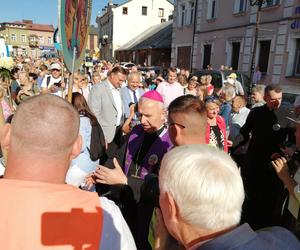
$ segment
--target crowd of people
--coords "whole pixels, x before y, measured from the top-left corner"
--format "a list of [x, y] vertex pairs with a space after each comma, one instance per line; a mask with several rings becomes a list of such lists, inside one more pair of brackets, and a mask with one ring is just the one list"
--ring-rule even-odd
[[[279, 85], [256, 85], [251, 92], [252, 104], [247, 103], [246, 93], [235, 72], [228, 75], [226, 80], [219, 89], [211, 74], [196, 76], [185, 69], [169, 68], [166, 74], [154, 71], [140, 72], [137, 66], [127, 70], [117, 63], [113, 64], [105, 61], [70, 75], [59, 58], [55, 58], [45, 61], [20, 58], [16, 58], [10, 84], [1, 87], [6, 90], [1, 104], [6, 123], [1, 130], [1, 150], [8, 153], [0, 180], [1, 214], [0, 238], [3, 249], [40, 249], [48, 247], [63, 249], [75, 248], [144, 250], [153, 249], [300, 249], [299, 209], [300, 205], [300, 136], [299, 99], [296, 99], [294, 113], [282, 105], [282, 91]], [[72, 103], [67, 102], [69, 84], [72, 88]]]

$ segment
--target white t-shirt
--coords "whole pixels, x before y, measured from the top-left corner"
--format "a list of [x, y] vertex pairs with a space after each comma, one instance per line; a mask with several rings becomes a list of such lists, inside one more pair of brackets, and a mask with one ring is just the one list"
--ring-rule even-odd
[[[46, 75], [43, 80], [42, 83], [41, 88], [45, 89], [49, 89], [53, 84], [54, 86], [54, 83], [57, 83], [61, 81], [61, 75], [60, 77], [55, 79], [55, 78], [52, 77], [52, 75]], [[52, 94], [62, 97], [62, 93], [60, 89], [57, 92], [53, 93]], [[48, 86], [47, 83], [47, 78], [50, 77], [50, 80]]]
[[100, 203], [103, 210], [103, 225], [101, 241], [100, 249], [108, 250], [109, 249], [132, 250], [135, 250], [136, 248], [134, 240], [129, 228], [121, 213], [120, 209], [116, 206], [114, 202], [104, 197], [100, 197]]

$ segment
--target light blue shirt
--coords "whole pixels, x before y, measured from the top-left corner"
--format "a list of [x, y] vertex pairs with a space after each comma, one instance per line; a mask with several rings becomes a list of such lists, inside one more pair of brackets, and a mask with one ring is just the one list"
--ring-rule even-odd
[[82, 137], [82, 146], [80, 154], [74, 159], [72, 161], [71, 166], [76, 165], [82, 170], [88, 174], [94, 171], [95, 171], [96, 167], [97, 166], [99, 161], [93, 161], [90, 159], [90, 155], [89, 150], [91, 138], [91, 133], [92, 127], [90, 123], [90, 119], [88, 117], [80, 116], [80, 130], [79, 132]]

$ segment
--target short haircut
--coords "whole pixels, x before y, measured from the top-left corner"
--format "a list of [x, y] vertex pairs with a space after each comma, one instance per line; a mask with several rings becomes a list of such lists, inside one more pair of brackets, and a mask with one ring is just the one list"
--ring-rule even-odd
[[79, 114], [68, 102], [61, 98], [50, 94], [45, 94], [32, 97], [21, 103], [18, 107], [17, 111], [12, 120], [11, 143], [11, 150], [19, 150], [23, 153], [41, 155], [61, 155], [70, 150], [78, 136], [79, 132]]
[[279, 85], [271, 84], [269, 86], [268, 84], [265, 88], [265, 90], [264, 94], [267, 95], [272, 91], [275, 91], [277, 93], [281, 93], [282, 91], [281, 87]]
[[109, 73], [109, 75], [113, 74], [117, 74], [120, 73], [124, 75], [128, 75], [127, 74], [126, 68], [125, 70], [124, 68], [120, 66], [117, 66], [113, 68], [112, 69]]
[[175, 67], [171, 67], [169, 68], [168, 69], [168, 73], [172, 72], [177, 74], [177, 69]]
[[258, 84], [256, 85], [252, 88], [252, 93], [256, 92], [262, 95], [263, 97], [265, 89], [265, 85], [259, 84]]
[[238, 95], [234, 97], [234, 100], [238, 100], [239, 103], [243, 105], [241, 106], [246, 106], [247, 102], [246, 98], [244, 96]]
[[236, 92], [235, 91], [235, 87], [228, 83], [225, 83], [223, 87], [222, 86], [221, 91], [224, 95], [226, 100], [227, 99], [232, 99], [234, 97]]
[[180, 114], [181, 118], [184, 119], [184, 124], [182, 125], [186, 126], [187, 131], [188, 130], [192, 133], [205, 133], [207, 125], [207, 120], [206, 111], [204, 103], [200, 101], [198, 97], [191, 95], [186, 95], [178, 97], [171, 102], [168, 108], [168, 113], [169, 117], [173, 116], [175, 114]]
[[42, 71], [44, 71], [48, 70], [47, 66], [44, 64], [42, 64], [39, 69]]
[[127, 79], [129, 83], [134, 77], [138, 77], [139, 81], [141, 77], [141, 74], [138, 72], [131, 72], [130, 74], [129, 72]]
[[159, 174], [159, 182], [161, 194], [168, 193], [173, 197], [179, 210], [180, 217], [187, 223], [203, 230], [222, 230], [237, 225], [240, 220], [242, 206], [244, 199], [244, 193], [243, 182], [238, 169], [235, 163], [227, 154], [220, 150], [207, 145], [189, 145], [179, 146], [166, 153], [162, 161], [161, 168]]

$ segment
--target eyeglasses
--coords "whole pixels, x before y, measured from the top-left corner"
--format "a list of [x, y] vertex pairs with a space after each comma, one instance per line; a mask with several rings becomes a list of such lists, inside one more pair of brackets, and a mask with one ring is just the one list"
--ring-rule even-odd
[[169, 127], [177, 125], [178, 126], [182, 128], [182, 129], [187, 128], [183, 125], [175, 122], [167, 122], [167, 126]]

